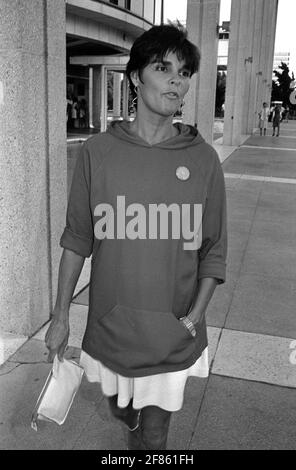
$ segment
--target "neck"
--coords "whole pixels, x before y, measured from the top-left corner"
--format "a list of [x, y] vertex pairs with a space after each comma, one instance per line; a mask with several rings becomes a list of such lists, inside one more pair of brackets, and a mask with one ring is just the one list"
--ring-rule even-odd
[[152, 145], [168, 139], [174, 136], [178, 133], [172, 122], [173, 120], [173, 116], [166, 117], [158, 116], [146, 116], [141, 113], [137, 112], [137, 115], [134, 121], [130, 125], [133, 132], [134, 132], [140, 137], [147, 142]]

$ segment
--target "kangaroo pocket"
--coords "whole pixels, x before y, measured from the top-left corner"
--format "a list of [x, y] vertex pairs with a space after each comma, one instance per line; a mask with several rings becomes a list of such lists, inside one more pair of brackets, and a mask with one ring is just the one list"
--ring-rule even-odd
[[180, 364], [188, 360], [195, 350], [195, 343], [194, 339], [190, 333], [172, 313], [151, 311], [139, 309], [135, 309], [125, 306], [119, 305], [115, 305], [104, 317], [100, 319], [98, 324], [100, 332], [100, 351], [105, 357], [107, 363], [111, 361], [120, 368], [134, 371], [148, 367], [159, 365]]

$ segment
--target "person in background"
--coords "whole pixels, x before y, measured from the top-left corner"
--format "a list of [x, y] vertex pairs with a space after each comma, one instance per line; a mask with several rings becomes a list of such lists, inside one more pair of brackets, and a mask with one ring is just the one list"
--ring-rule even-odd
[[73, 100], [69, 93], [68, 95], [67, 93], [66, 109], [67, 119], [67, 128], [68, 130], [72, 128], [73, 126], [72, 112]]
[[79, 107], [78, 111], [79, 117], [79, 127], [82, 128], [86, 128], [87, 126], [87, 104], [85, 99], [84, 98], [79, 101]]
[[263, 106], [259, 114], [259, 124], [260, 136], [262, 136], [262, 129], [264, 133], [264, 137], [266, 135], [266, 131], [268, 124], [268, 120], [269, 112], [268, 104], [265, 102], [263, 102]]
[[288, 123], [289, 113], [289, 108], [287, 105], [285, 109], [285, 107], [282, 108], [282, 117], [281, 122], [282, 122], [286, 121], [284, 122]]
[[[207, 331], [205, 316], [207, 307], [217, 285], [225, 282], [227, 236], [226, 227], [226, 202], [224, 178], [219, 158], [213, 147], [206, 142], [194, 126], [172, 122], [176, 112], [181, 106], [189, 88], [192, 75], [198, 71], [200, 58], [199, 50], [187, 38], [187, 31], [180, 25], [169, 24], [153, 27], [138, 38], [132, 46], [126, 72], [137, 109], [134, 121], [114, 121], [106, 131], [89, 139], [83, 144], [74, 175], [68, 205], [66, 224], [60, 243], [64, 250], [60, 264], [57, 299], [46, 338], [50, 361], [57, 355], [62, 360], [69, 336], [69, 307], [85, 258], [92, 255], [88, 318], [80, 360], [89, 381], [100, 383], [113, 415], [128, 426], [128, 446], [129, 450], [146, 449], [153, 450], [166, 449], [171, 414], [182, 408], [187, 377], [207, 377], [209, 372]], [[152, 217], [155, 208], [160, 228]], [[121, 214], [126, 210], [127, 220]]]
[[277, 133], [276, 136], [279, 136], [280, 130], [280, 125], [282, 112], [281, 111], [282, 108], [280, 104], [277, 104], [274, 109], [273, 114], [273, 132], [272, 136], [275, 136], [276, 129], [277, 129]]
[[75, 128], [77, 127], [78, 111], [78, 100], [76, 96], [73, 96], [73, 100], [71, 113], [72, 123], [72, 127]]

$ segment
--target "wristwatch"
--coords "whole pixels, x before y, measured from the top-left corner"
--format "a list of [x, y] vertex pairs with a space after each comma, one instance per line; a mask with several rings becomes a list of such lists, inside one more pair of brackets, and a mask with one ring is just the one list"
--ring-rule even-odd
[[189, 331], [194, 338], [196, 335], [196, 331], [195, 327], [193, 323], [188, 317], [185, 316], [179, 319]]

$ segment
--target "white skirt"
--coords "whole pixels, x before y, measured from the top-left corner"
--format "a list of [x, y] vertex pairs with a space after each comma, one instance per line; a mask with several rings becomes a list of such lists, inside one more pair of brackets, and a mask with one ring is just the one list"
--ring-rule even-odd
[[100, 382], [103, 394], [108, 397], [118, 395], [117, 405], [121, 408], [126, 408], [133, 397], [133, 409], [140, 409], [147, 406], [157, 406], [168, 411], [176, 411], [181, 409], [183, 405], [185, 384], [189, 376], [200, 377], [206, 378], [209, 374], [208, 357], [208, 347], [206, 347], [202, 354], [194, 364], [190, 367], [181, 371], [164, 373], [141, 377], [131, 378], [122, 376], [114, 372], [105, 366], [99, 361], [94, 359], [85, 352], [81, 350], [80, 364], [84, 369], [88, 382]]

